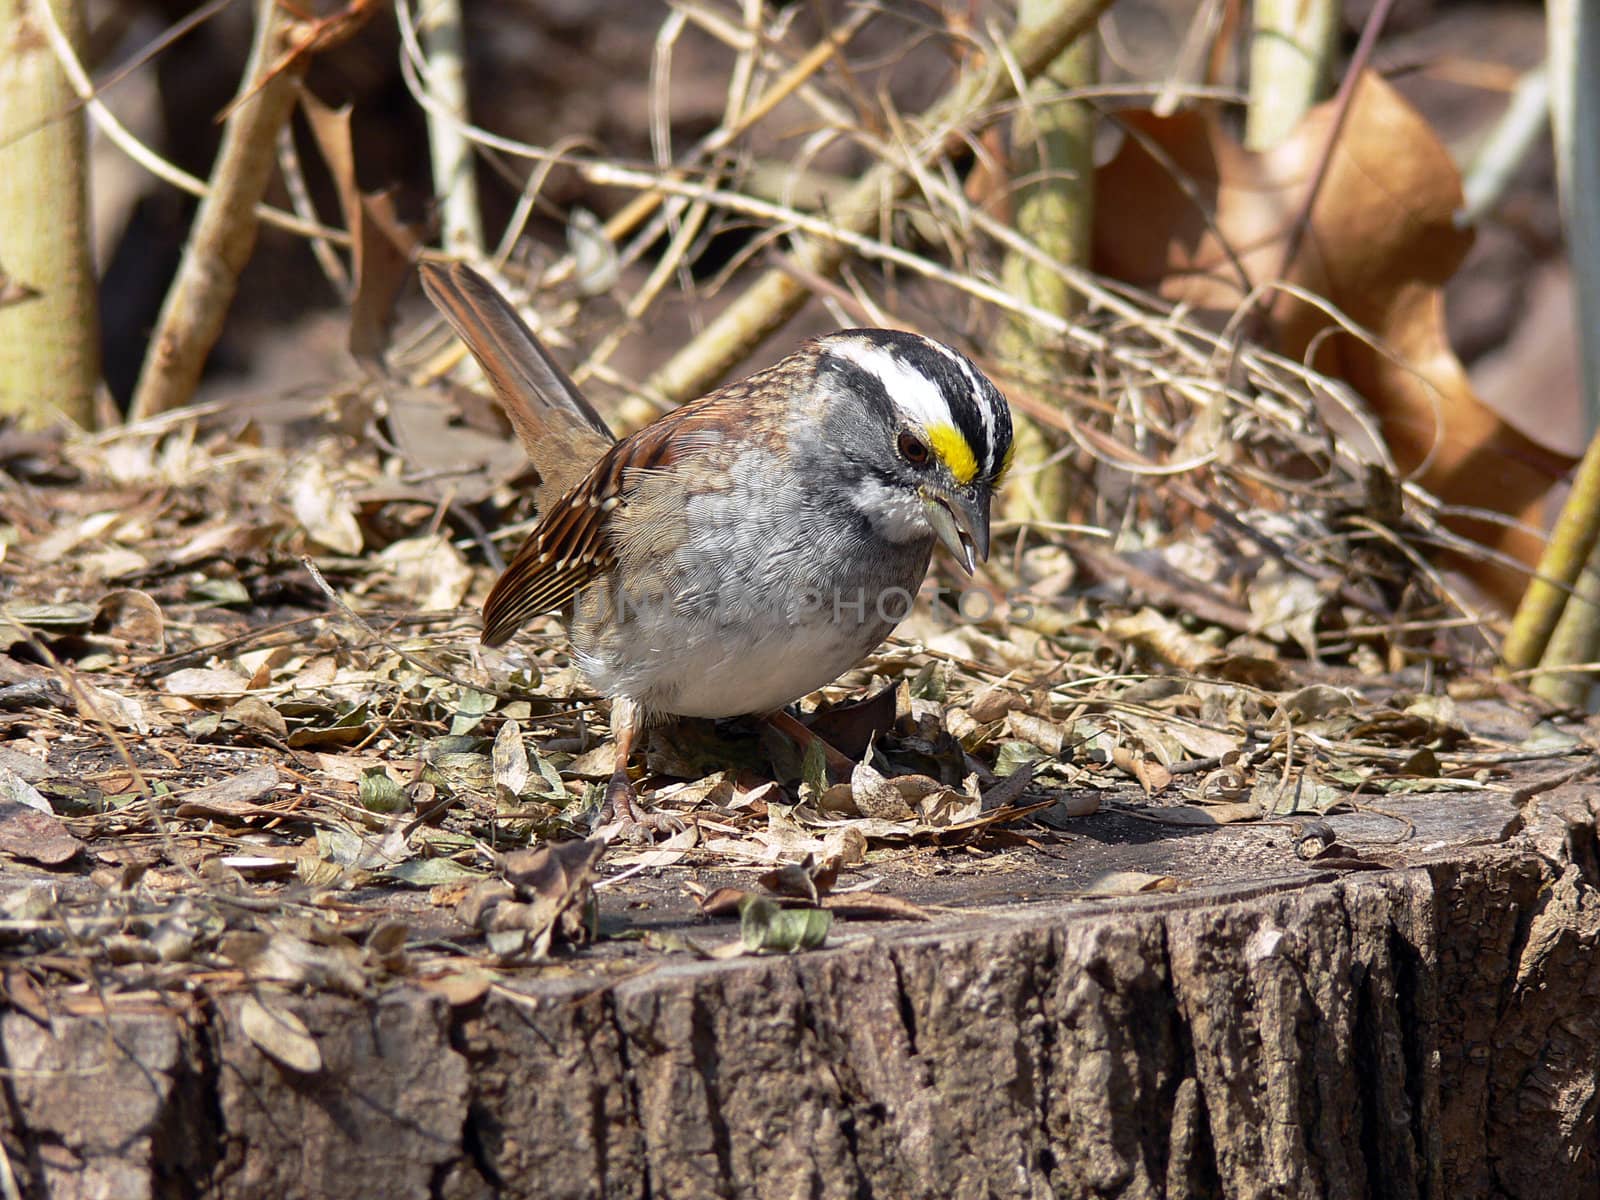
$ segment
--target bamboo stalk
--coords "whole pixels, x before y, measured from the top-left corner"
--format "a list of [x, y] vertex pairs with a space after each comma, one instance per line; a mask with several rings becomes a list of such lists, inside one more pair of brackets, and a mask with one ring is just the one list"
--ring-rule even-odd
[[1502, 649], [1502, 661], [1509, 670], [1521, 670], [1539, 665], [1578, 577], [1600, 538], [1600, 438], [1593, 439], [1577, 470], [1570, 493], [1555, 526], [1536, 572], [1521, 600]]
[[[1097, 44], [1088, 34], [1067, 48], [1028, 91], [1028, 102], [1018, 112], [1012, 129], [1012, 175], [1024, 181], [1016, 188], [1014, 224], [1017, 232], [1056, 262], [1086, 267], [1090, 251], [1095, 203], [1093, 150], [1095, 111], [1087, 102], [1065, 102], [1063, 94], [1094, 82], [1097, 74]], [[1050, 463], [1062, 439], [1023, 416], [1017, 422], [1012, 484], [1007, 493], [1006, 518], [1021, 521], [1059, 521], [1066, 516], [1072, 472], [1062, 463]], [[1059, 272], [1043, 268], [1027, 256], [1008, 251], [1002, 266], [1002, 280], [1008, 291], [1032, 306], [1069, 318], [1082, 306], [1079, 298]], [[1043, 330], [1027, 319], [1013, 318], [1002, 328], [997, 344], [1002, 358], [1024, 375], [1052, 378], [1059, 374], [1060, 348], [1039, 341]], [[1023, 0], [1018, 21], [1025, 27], [1050, 19], [1055, 0]]]
[[1533, 675], [1529, 685], [1531, 691], [1554, 704], [1572, 708], [1584, 708], [1594, 685], [1595, 676], [1588, 672], [1566, 669], [1579, 664], [1593, 662], [1600, 642], [1600, 545], [1596, 546], [1581, 572], [1566, 602], [1539, 663], [1540, 667], [1552, 669]]
[[34, 296], [0, 308], [0, 412], [17, 416], [26, 424], [40, 427], [66, 418], [85, 428], [93, 425], [94, 395], [99, 378], [97, 295], [89, 237], [85, 118], [43, 28], [52, 14], [70, 42], [81, 47], [86, 34], [83, 0], [10, 0], [0, 9], [0, 118], [0, 270]]
[[1334, 53], [1341, 5], [1339, 0], [1255, 0], [1250, 53], [1250, 95], [1247, 113], [1245, 143], [1248, 149], [1262, 151], [1277, 145], [1291, 133], [1308, 110], [1325, 95]]
[[461, 9], [457, 0], [429, 0], [422, 8], [419, 27], [428, 65], [428, 85], [441, 107], [425, 109], [435, 193], [441, 204], [442, 227], [441, 244], [446, 253], [475, 263], [482, 260], [484, 242], [471, 144], [463, 132], [468, 120], [468, 98], [464, 64]]

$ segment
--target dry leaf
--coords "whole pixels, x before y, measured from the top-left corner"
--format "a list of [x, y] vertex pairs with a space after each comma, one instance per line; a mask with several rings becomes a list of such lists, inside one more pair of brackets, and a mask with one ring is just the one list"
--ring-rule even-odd
[[490, 949], [502, 960], [538, 959], [547, 955], [554, 940], [581, 945], [590, 939], [593, 916], [593, 888], [597, 865], [607, 846], [600, 838], [585, 841], [554, 844], [509, 854], [500, 862], [504, 879], [485, 881], [466, 895], [458, 907], [459, 919], [485, 933]]
[[322, 1070], [322, 1058], [316, 1042], [301, 1019], [286, 1008], [278, 1005], [269, 1006], [253, 995], [247, 995], [241, 1004], [238, 1013], [241, 1028], [250, 1041], [267, 1056], [282, 1065], [302, 1074], [314, 1074]]
[[487, 971], [469, 968], [430, 978], [420, 978], [415, 981], [424, 989], [442, 995], [451, 1007], [462, 1007], [475, 1003], [483, 997], [494, 983], [496, 977]]
[[138, 589], [122, 589], [106, 593], [98, 604], [94, 624], [97, 631], [159, 655], [165, 651], [164, 619], [161, 609], [150, 595]]
[[494, 780], [502, 795], [513, 800], [522, 793], [532, 774], [526, 749], [523, 744], [520, 724], [514, 719], [506, 719], [494, 739], [491, 756]]
[[[1289, 280], [1328, 299], [1358, 325], [1372, 331], [1393, 357], [1342, 331], [1323, 337], [1334, 325], [1322, 310], [1281, 292], [1264, 301], [1282, 353], [1300, 359], [1315, 342], [1314, 367], [1349, 382], [1373, 408], [1397, 466], [1450, 504], [1480, 506], [1541, 525], [1540, 501], [1573, 461], [1532, 441], [1480, 401], [1447, 341], [1441, 287], [1458, 268], [1472, 240], [1454, 221], [1462, 200], [1459, 172], [1432, 128], [1380, 77], [1369, 71], [1358, 84], [1296, 259], [1285, 273]], [[1095, 268], [1227, 320], [1252, 288], [1278, 279], [1291, 226], [1303, 206], [1337, 113], [1335, 100], [1312, 109], [1291, 137], [1265, 153], [1249, 153], [1232, 140], [1211, 108], [1158, 117], [1146, 111], [1118, 114], [1132, 131], [1115, 157], [1097, 173], [1097, 191], [1116, 198], [1096, 225]], [[1457, 529], [1532, 564], [1543, 544], [1536, 535], [1501, 525], [1462, 521]], [[1484, 568], [1473, 573], [1504, 601], [1515, 602], [1525, 578], [1518, 573]]]
[[307, 456], [289, 480], [288, 493], [294, 515], [312, 539], [336, 553], [354, 555], [362, 551], [363, 539], [352, 505], [346, 495], [329, 477], [319, 457]]
[[[6, 759], [0, 761], [0, 802], [19, 804], [43, 814], [54, 816], [53, 807], [31, 783], [8, 764], [16, 759], [28, 759], [25, 755], [8, 752]], [[40, 768], [36, 774], [24, 763], [17, 763], [39, 780], [46, 777], [46, 772]]]
[[273, 738], [283, 739], [288, 736], [287, 721], [277, 710], [258, 697], [247, 696], [228, 707], [223, 714], [226, 719], [237, 722], [242, 727]]
[[1086, 889], [1089, 894], [1103, 896], [1133, 895], [1142, 893], [1175, 891], [1179, 885], [1177, 880], [1173, 877], [1132, 870], [1118, 870], [1103, 873], [1091, 880]]
[[[391, 194], [362, 192], [357, 185], [351, 127], [352, 106], [334, 109], [322, 103], [308, 90], [302, 88], [299, 99], [338, 194], [346, 225], [352, 232], [352, 268], [355, 279], [348, 347], [357, 360], [379, 361], [387, 344], [396, 301], [408, 274], [412, 256], [421, 243], [421, 230], [399, 219]], [[361, 22], [376, 8], [369, 0], [345, 6], [344, 13], [360, 13]]]
[[276, 768], [269, 764], [251, 768], [241, 773], [195, 789], [183, 796], [176, 810], [179, 817], [196, 816], [234, 818], [259, 815], [276, 815], [276, 810], [264, 808], [260, 800], [279, 785], [279, 776]]
[[1203, 807], [1195, 806], [1178, 806], [1150, 811], [1146, 815], [1148, 819], [1167, 824], [1195, 827], [1207, 827], [1260, 819], [1263, 814], [1262, 806], [1253, 802], [1237, 802], [1239, 803], [1208, 804]]
[[18, 968], [6, 971], [4, 977], [4, 999], [13, 1008], [25, 1014], [46, 1028], [50, 1026], [50, 1014], [44, 993], [26, 970]]
[[849, 920], [909, 920], [927, 922], [933, 920], [933, 914], [920, 906], [899, 897], [873, 892], [852, 892], [825, 896], [820, 901], [824, 909], [838, 917]]
[[84, 844], [68, 832], [60, 820], [48, 811], [42, 812], [35, 807], [8, 799], [0, 801], [0, 853], [47, 866], [58, 866], [72, 859], [84, 848]]
[[385, 548], [377, 558], [392, 574], [394, 592], [405, 596], [419, 611], [453, 610], [462, 604], [473, 581], [474, 573], [462, 554], [442, 533], [400, 540]]
[[896, 685], [888, 685], [865, 699], [843, 703], [810, 715], [804, 722], [810, 731], [850, 758], [857, 760], [867, 757], [874, 740], [882, 738], [893, 726], [896, 715]]
[[904, 820], [914, 816], [914, 811], [893, 782], [874, 769], [867, 761], [860, 761], [852, 770], [850, 789], [855, 810], [860, 816], [890, 820]]
[[250, 679], [238, 672], [222, 668], [186, 668], [171, 673], [162, 680], [162, 689], [172, 695], [196, 700], [241, 697], [249, 690]]
[[631, 867], [640, 866], [655, 868], [673, 865], [681, 861], [700, 842], [700, 830], [696, 825], [691, 824], [673, 834], [664, 841], [647, 849], [612, 854], [608, 861], [614, 867]]
[[266, 937], [264, 944], [254, 949], [243, 963], [248, 978], [289, 985], [333, 990], [356, 996], [366, 993], [367, 981], [361, 948], [347, 938], [337, 937], [321, 942], [313, 942], [279, 929]]
[[80, 713], [85, 719], [103, 721], [119, 729], [125, 729], [141, 735], [151, 731], [141, 701], [79, 680], [73, 688], [75, 696], [80, 690], [82, 694], [79, 704]]

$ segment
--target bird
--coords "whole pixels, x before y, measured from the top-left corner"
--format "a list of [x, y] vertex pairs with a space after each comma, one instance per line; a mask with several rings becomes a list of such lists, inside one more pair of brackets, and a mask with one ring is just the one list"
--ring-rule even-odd
[[989, 552], [991, 501], [1012, 457], [1012, 414], [1000, 390], [967, 355], [930, 338], [897, 329], [849, 328], [810, 340], [778, 363], [668, 412], [619, 440], [495, 285], [462, 262], [419, 264], [424, 291], [482, 368], [537, 473], [536, 523], [494, 584], [483, 607], [482, 643], [500, 646], [536, 615], [564, 612], [572, 663], [599, 695], [609, 699], [615, 763], [601, 814], [632, 832], [661, 830], [669, 822], [641, 808], [627, 770], [636, 742], [651, 723], [675, 717], [781, 716], [786, 706], [835, 680], [874, 651], [910, 610], [938, 542], [969, 575]]

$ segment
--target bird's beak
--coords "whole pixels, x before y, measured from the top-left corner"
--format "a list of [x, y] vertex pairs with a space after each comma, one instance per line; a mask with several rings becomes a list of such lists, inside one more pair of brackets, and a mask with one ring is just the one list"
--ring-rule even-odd
[[986, 487], [979, 486], [949, 491], [928, 487], [924, 488], [921, 494], [929, 523], [939, 540], [952, 554], [969, 575], [975, 571], [977, 562], [987, 560], [989, 550], [990, 494]]

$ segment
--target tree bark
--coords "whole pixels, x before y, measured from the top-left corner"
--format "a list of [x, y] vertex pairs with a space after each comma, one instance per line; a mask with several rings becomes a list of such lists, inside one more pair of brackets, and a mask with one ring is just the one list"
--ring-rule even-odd
[[1526, 813], [1504, 806], [1499, 844], [1455, 846], [1396, 869], [1331, 871], [1161, 895], [997, 907], [918, 925], [844, 928], [832, 948], [792, 957], [699, 962], [644, 953], [621, 976], [593, 951], [459, 1007], [411, 982], [371, 999], [318, 995], [274, 999], [298, 1014], [318, 1043], [323, 1069], [302, 1076], [271, 1061], [240, 1030], [241, 995], [175, 1009], [130, 999], [104, 1016], [58, 1016], [47, 1025], [15, 1010], [0, 1019], [6, 1150], [24, 1195], [61, 1197], [643, 1197], [1489, 1197], [1572, 1198], [1600, 1193], [1595, 1119], [1600, 1053], [1600, 861], [1590, 794], [1569, 786]]

